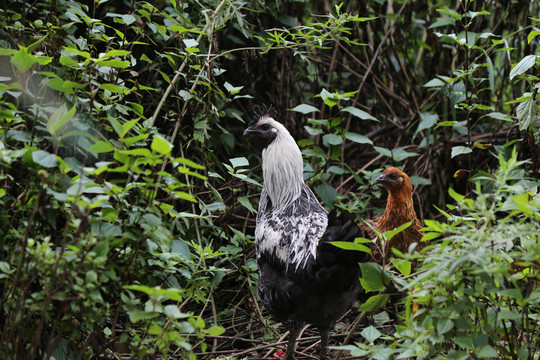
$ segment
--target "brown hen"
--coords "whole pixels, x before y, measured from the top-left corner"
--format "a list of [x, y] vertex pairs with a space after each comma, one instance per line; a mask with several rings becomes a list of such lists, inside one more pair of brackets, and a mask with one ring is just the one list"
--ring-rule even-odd
[[[394, 229], [408, 222], [412, 221], [411, 225], [390, 239], [384, 247], [382, 247], [379, 238], [372, 246], [372, 259], [381, 265], [391, 252], [391, 248], [395, 248], [404, 253], [408, 252], [409, 246], [413, 243], [417, 242], [416, 251], [427, 245], [425, 242], [419, 242], [424, 234], [419, 230], [423, 227], [417, 217], [414, 207], [412, 196], [412, 187], [409, 176], [402, 171], [396, 168], [388, 168], [376, 179], [374, 184], [381, 184], [388, 190], [388, 197], [386, 207], [384, 213], [373, 220], [367, 222], [382, 234], [386, 232]], [[365, 230], [369, 232], [371, 238], [375, 238], [376, 234], [364, 224]]]

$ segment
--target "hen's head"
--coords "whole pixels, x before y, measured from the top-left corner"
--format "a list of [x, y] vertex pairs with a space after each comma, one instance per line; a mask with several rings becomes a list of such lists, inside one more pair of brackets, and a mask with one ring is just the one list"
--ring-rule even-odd
[[243, 133], [244, 135], [251, 134], [254, 136], [254, 145], [262, 150], [269, 146], [277, 137], [290, 136], [290, 135], [284, 126], [274, 119], [278, 113], [272, 106], [268, 107], [263, 105], [258, 112], [256, 112], [253, 120], [249, 124]]
[[408, 175], [402, 171], [396, 168], [391, 167], [384, 170], [382, 174], [375, 180], [374, 184], [378, 184], [381, 183], [391, 194], [402, 193], [409, 195], [412, 194], [412, 187], [410, 179]]

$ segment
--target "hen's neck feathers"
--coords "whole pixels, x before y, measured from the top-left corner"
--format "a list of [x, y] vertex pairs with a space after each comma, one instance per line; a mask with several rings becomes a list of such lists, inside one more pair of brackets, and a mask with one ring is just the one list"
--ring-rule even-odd
[[264, 183], [273, 208], [276, 212], [283, 211], [297, 199], [301, 195], [304, 182], [303, 177], [303, 162], [300, 150], [294, 139], [283, 125], [275, 121], [271, 125], [278, 129], [276, 138], [263, 150], [262, 154], [263, 162], [262, 161]]
[[379, 220], [379, 224], [384, 228], [387, 226], [393, 228], [417, 218], [413, 203], [411, 188], [406, 185], [397, 191], [389, 192], [385, 211]]

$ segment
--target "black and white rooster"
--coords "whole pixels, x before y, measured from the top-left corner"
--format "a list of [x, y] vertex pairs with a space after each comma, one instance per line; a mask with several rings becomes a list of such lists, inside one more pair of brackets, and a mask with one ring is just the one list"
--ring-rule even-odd
[[363, 252], [342, 250], [328, 242], [335, 241], [352, 241], [361, 235], [360, 230], [353, 221], [353, 216], [345, 211], [338, 217], [333, 211], [329, 215], [303, 180], [303, 162], [301, 152], [294, 139], [283, 125], [274, 119], [276, 115], [276, 109], [263, 107], [243, 133], [254, 135], [255, 146], [262, 147], [262, 163], [264, 183], [260, 199], [255, 231], [256, 253], [259, 272], [258, 294], [264, 306], [275, 320], [281, 321], [290, 332], [285, 359], [293, 360], [297, 338], [304, 324], [311, 324], [319, 328], [321, 339], [321, 359], [325, 359], [326, 355], [330, 328], [352, 305], [360, 288], [359, 278], [360, 274], [358, 262], [368, 261], [369, 255]]

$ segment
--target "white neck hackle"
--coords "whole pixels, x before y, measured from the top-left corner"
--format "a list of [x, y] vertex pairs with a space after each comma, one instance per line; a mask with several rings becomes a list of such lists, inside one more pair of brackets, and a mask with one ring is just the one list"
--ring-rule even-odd
[[300, 197], [304, 183], [303, 176], [303, 162], [300, 150], [294, 139], [283, 125], [270, 118], [260, 120], [267, 121], [273, 127], [276, 132], [276, 138], [262, 151], [262, 161], [264, 183], [269, 197], [272, 203], [274, 210], [279, 212], [285, 210], [292, 202]]

